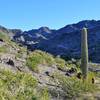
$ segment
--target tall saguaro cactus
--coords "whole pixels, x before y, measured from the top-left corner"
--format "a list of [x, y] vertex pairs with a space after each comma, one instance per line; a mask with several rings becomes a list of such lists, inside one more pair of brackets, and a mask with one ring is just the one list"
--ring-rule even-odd
[[88, 43], [87, 38], [87, 29], [85, 28], [83, 28], [81, 34], [81, 67], [83, 78], [86, 79], [87, 78], [88, 66], [88, 45], [87, 41]]

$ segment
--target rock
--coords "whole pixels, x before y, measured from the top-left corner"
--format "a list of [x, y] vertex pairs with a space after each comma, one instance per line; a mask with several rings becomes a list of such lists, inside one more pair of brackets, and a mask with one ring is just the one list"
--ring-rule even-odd
[[67, 72], [66, 73], [65, 75], [70, 76], [71, 76], [71, 74]]
[[50, 76], [49, 72], [47, 71], [44, 73], [48, 76]]
[[62, 68], [58, 67], [57, 68], [57, 69], [63, 72], [66, 72], [66, 70]]
[[100, 100], [100, 93], [99, 93], [95, 95], [96, 100]]
[[67, 71], [67, 72], [71, 74], [74, 73], [78, 72], [77, 71], [76, 68], [72, 68]]
[[13, 60], [9, 59], [7, 62], [8, 65], [14, 66], [15, 65]]
[[4, 42], [4, 40], [0, 38], [0, 42]]
[[66, 75], [72, 77], [70, 76], [75, 76], [77, 72], [76, 68], [72, 68], [68, 70], [67, 70], [65, 74]]
[[89, 66], [88, 70], [94, 72], [98, 73], [99, 71], [100, 73], [100, 67], [97, 67]]

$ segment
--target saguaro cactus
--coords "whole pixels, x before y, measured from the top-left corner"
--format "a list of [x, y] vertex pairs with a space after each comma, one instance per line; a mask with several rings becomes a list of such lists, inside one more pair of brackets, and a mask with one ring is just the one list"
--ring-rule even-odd
[[85, 28], [83, 28], [81, 34], [81, 67], [83, 78], [86, 79], [87, 78], [88, 66], [88, 49], [87, 36], [87, 29]]

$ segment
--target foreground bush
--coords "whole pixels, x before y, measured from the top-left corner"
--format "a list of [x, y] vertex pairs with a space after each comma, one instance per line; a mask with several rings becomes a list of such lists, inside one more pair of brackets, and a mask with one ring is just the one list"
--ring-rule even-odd
[[26, 64], [28, 66], [34, 71], [38, 71], [37, 65], [38, 66], [39, 64], [43, 64], [50, 65], [54, 63], [54, 59], [53, 59], [52, 55], [50, 55], [47, 53], [37, 50], [33, 52], [28, 56]]
[[45, 52], [39, 51], [41, 50], [37, 50], [33, 52], [28, 56], [26, 63], [26, 65], [30, 67], [33, 71], [38, 71], [37, 65], [38, 66], [40, 64], [49, 66], [56, 65], [58, 66], [56, 67], [59, 67], [63, 69], [64, 68], [66, 63], [65, 62], [63, 59], [56, 57], [56, 58], [51, 55], [51, 54]]
[[9, 41], [9, 37], [7, 36], [8, 35], [2, 32], [0, 32], [0, 39], [3, 39], [5, 41]]
[[90, 73], [88, 76], [88, 79], [87, 80], [83, 82], [84, 81], [75, 77], [66, 77], [57, 73], [55, 73], [54, 76], [56, 81], [58, 85], [62, 90], [65, 97], [66, 98], [75, 99], [77, 97], [81, 96], [82, 94], [95, 92], [97, 89], [96, 85], [94, 83], [93, 85], [91, 81], [90, 81], [93, 76], [91, 75], [94, 75]]
[[2, 46], [1, 48], [0, 46], [0, 53], [4, 53], [8, 52], [8, 50], [6, 46]]
[[47, 88], [43, 87], [42, 88], [38, 87], [38, 83], [36, 79], [30, 74], [22, 72], [18, 72], [14, 73], [12, 71], [4, 70], [0, 70], [0, 100], [50, 100], [48, 90]]
[[0, 69], [0, 100], [36, 100], [37, 96], [36, 98], [35, 91], [36, 91], [35, 89], [37, 85], [37, 82], [35, 78], [33, 77], [32, 76], [32, 75], [19, 72], [18, 72], [15, 74], [10, 71], [1, 71]]

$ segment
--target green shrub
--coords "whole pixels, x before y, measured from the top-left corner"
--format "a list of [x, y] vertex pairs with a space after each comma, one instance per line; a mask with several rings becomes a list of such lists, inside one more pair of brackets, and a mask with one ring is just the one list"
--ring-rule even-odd
[[9, 49], [5, 46], [1, 46], [0, 49], [0, 53], [6, 53], [8, 50]]
[[50, 100], [48, 89], [45, 87], [42, 89], [41, 88], [40, 100]]
[[0, 70], [0, 100], [38, 100], [36, 99], [37, 97], [35, 91], [36, 85], [37, 87], [37, 82], [35, 78], [30, 74], [18, 72], [16, 73], [15, 74], [10, 71], [4, 71]]
[[28, 55], [26, 63], [26, 65], [32, 69], [34, 71], [38, 72], [38, 65], [40, 64], [49, 66], [56, 65], [58, 68], [65, 69], [68, 67], [70, 68], [76, 65], [74, 64], [69, 64], [63, 59], [59, 57], [55, 57], [48, 53], [40, 51], [41, 50], [36, 50], [33, 52], [29, 55]]
[[[65, 94], [64, 93], [65, 97], [70, 98], [75, 98], [81, 95], [82, 94], [89, 92], [92, 93], [94, 90], [94, 93], [97, 89], [96, 85], [91, 83], [90, 79], [87, 80], [83, 82], [83, 80], [78, 79], [75, 77], [66, 77], [57, 73], [55, 74], [54, 75], [56, 81], [57, 79], [57, 84], [59, 84], [59, 86], [63, 91]], [[90, 73], [89, 78], [91, 78], [92, 77]]]
[[100, 78], [100, 72], [96, 73], [95, 73], [98, 78]]
[[49, 66], [55, 63], [54, 60], [53, 56], [47, 53], [37, 50], [33, 52], [28, 56], [26, 63], [26, 65], [30, 67], [33, 71], [38, 71], [37, 65], [38, 66], [40, 64], [48, 65]]
[[66, 61], [58, 57], [56, 57], [55, 59], [56, 65], [57, 63], [58, 68], [65, 69], [66, 62], [64, 62]]
[[0, 38], [4, 40], [5, 41], [9, 41], [10, 39], [7, 35], [6, 33], [0, 32]]

